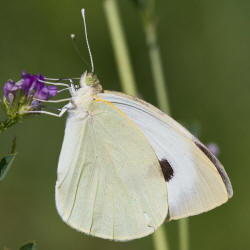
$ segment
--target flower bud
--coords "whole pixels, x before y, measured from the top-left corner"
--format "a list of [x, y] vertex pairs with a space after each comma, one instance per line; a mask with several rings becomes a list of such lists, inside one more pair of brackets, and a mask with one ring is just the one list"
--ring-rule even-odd
[[15, 82], [11, 80], [10, 80], [6, 82], [4, 86], [4, 95], [6, 99], [7, 99], [9, 103], [13, 103], [13, 101], [17, 91], [19, 90], [19, 86], [15, 84]]

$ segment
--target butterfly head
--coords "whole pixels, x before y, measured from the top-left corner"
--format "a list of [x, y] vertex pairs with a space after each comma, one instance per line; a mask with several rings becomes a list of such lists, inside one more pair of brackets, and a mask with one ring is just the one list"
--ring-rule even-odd
[[88, 73], [86, 70], [82, 76], [81, 75], [80, 84], [82, 88], [83, 86], [83, 88], [87, 86], [90, 87], [95, 87], [99, 84], [99, 80], [98, 80], [97, 76], [92, 73]]
[[92, 73], [88, 73], [87, 71], [81, 76], [80, 83], [80, 90], [81, 88], [83, 92], [88, 92], [88, 90], [94, 94], [96, 94], [102, 92], [102, 87], [99, 83], [97, 76]]

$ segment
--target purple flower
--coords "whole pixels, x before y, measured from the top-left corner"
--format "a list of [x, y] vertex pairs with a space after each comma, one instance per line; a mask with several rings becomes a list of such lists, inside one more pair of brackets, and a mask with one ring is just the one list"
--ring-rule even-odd
[[42, 113], [41, 111], [43, 106], [41, 105], [43, 101], [46, 101], [51, 98], [55, 96], [58, 92], [58, 88], [52, 84], [46, 85], [46, 78], [40, 74], [36, 75], [27, 73], [23, 70], [21, 79], [19, 81], [15, 82], [11, 80], [7, 81], [4, 85], [4, 97], [3, 101], [0, 101], [3, 105], [2, 106], [7, 116], [16, 121], [20, 119], [25, 115], [33, 113]]
[[42, 100], [47, 100], [50, 98], [54, 97], [57, 93], [58, 92], [57, 87], [53, 86], [48, 86], [48, 87], [41, 81], [44, 81], [44, 76], [40, 74], [36, 75], [29, 74], [23, 71], [22, 75], [21, 86], [22, 91], [23, 91], [27, 96], [34, 95], [35, 98]]
[[43, 80], [44, 82], [45, 78], [42, 74], [39, 73], [37, 76], [38, 81], [39, 80]]
[[209, 143], [208, 145], [207, 143], [207, 147], [211, 152], [212, 153], [213, 153], [217, 158], [220, 152], [219, 146], [215, 143]]
[[56, 86], [40, 86], [37, 90], [35, 94], [34, 95], [35, 98], [42, 100], [47, 100], [53, 97], [57, 94], [58, 91]]
[[47, 87], [49, 91], [49, 98], [51, 98], [55, 96], [58, 92], [58, 90], [56, 86], [50, 85], [52, 86], [49, 86]]
[[21, 92], [21, 96], [19, 97], [24, 97], [26, 100], [26, 104], [30, 105], [31, 102], [31, 107], [36, 108], [40, 105], [40, 101], [38, 100], [34, 100], [33, 98], [39, 99], [42, 100], [47, 100], [53, 97], [57, 94], [58, 90], [56, 86], [46, 86], [44, 82], [42, 82], [46, 80], [44, 76], [40, 74], [36, 75], [27, 73], [24, 70], [22, 73], [22, 78], [16, 84], [14, 81], [10, 80], [4, 85], [4, 95], [9, 103], [11, 104], [16, 96], [16, 92], [20, 90]]
[[40, 109], [40, 102], [37, 100], [33, 100], [31, 104], [31, 105], [34, 111], [35, 110]]
[[12, 102], [15, 95], [19, 88], [19, 86], [15, 84], [15, 82], [11, 80], [10, 80], [6, 82], [4, 86], [4, 95], [7, 100]]
[[33, 93], [37, 86], [37, 77], [36, 75], [32, 75], [27, 73], [23, 71], [22, 74], [22, 78], [20, 82], [19, 83], [23, 92], [28, 95], [28, 96], [32, 94]]

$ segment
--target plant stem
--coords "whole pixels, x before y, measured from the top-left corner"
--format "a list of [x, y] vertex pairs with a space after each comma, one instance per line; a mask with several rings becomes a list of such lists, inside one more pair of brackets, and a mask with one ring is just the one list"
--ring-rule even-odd
[[[124, 33], [120, 19], [117, 2], [116, 0], [104, 0], [104, 9], [106, 14], [111, 35], [112, 42], [119, 71], [123, 91], [129, 94], [136, 95], [136, 85], [130, 61], [128, 54], [128, 47], [127, 49]], [[169, 112], [169, 108], [167, 100], [167, 96], [166, 92], [165, 85], [158, 46], [156, 46], [155, 49], [150, 50], [151, 64], [155, 81], [156, 82], [160, 81], [160, 83], [156, 84], [158, 97], [160, 101], [159, 103], [162, 107], [165, 112]], [[156, 250], [168, 250], [169, 248], [167, 242], [166, 235], [163, 225], [153, 234], [153, 238], [154, 244]], [[155, 30], [150, 31], [148, 26], [147, 30], [148, 36], [147, 38], [148, 44], [157, 44]]]
[[[160, 54], [159, 46], [157, 40], [157, 36], [155, 24], [152, 18], [146, 19], [142, 16], [143, 20], [143, 24], [149, 53], [151, 68], [155, 85], [158, 103], [160, 109], [165, 112], [169, 114], [170, 113], [170, 109], [166, 85]], [[163, 224], [153, 235], [153, 239], [156, 250], [166, 250], [170, 249], [169, 246], [166, 231]]]
[[117, 2], [117, 0], [104, 0], [104, 8], [106, 15], [111, 36], [112, 43], [118, 68], [123, 91], [128, 94], [132, 95], [136, 95], [136, 84], [135, 79], [132, 68], [128, 50], [124, 33], [122, 25], [120, 18]]
[[[165, 111], [166, 113], [170, 114], [170, 107], [168, 98], [168, 94], [164, 74], [160, 53], [159, 44], [158, 46], [156, 27], [154, 20], [154, 16], [152, 10], [148, 9], [148, 14], [146, 11], [142, 11], [142, 17], [147, 44], [148, 48], [152, 71], [153, 76], [156, 88], [156, 92], [159, 106], [161, 110]], [[188, 219], [183, 219], [178, 222], [179, 224], [179, 230], [180, 250], [189, 250], [189, 242]], [[155, 242], [161, 237], [157, 235], [158, 231], [154, 234], [155, 238]], [[163, 234], [160, 232], [159, 230], [159, 234]], [[154, 1], [151, 2], [154, 3]]]
[[164, 225], [163, 225], [157, 229], [157, 230], [153, 235], [153, 237], [154, 249], [159, 250], [168, 250], [169, 248], [168, 242], [165, 229]]
[[17, 123], [19, 119], [18, 117], [15, 117], [7, 119], [4, 121], [0, 122], [0, 134], [2, 133], [10, 127]]
[[188, 218], [186, 218], [179, 221], [179, 230], [180, 246], [180, 250], [188, 250], [189, 248], [189, 236], [188, 223], [188, 221], [189, 223]]
[[166, 85], [166, 83], [163, 71], [162, 63], [161, 59], [159, 46], [157, 41], [156, 26], [154, 22], [155, 21], [145, 21], [144, 24], [145, 35], [148, 48], [151, 66], [153, 76], [155, 84], [158, 103], [161, 110], [169, 114], [170, 112], [170, 108], [168, 99], [168, 95]]

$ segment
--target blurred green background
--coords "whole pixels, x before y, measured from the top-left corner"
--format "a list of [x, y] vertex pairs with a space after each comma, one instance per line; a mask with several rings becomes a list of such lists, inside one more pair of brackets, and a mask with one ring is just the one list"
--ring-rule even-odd
[[[189, 0], [157, 0], [157, 8], [158, 32], [165, 72], [167, 77], [172, 113], [175, 119], [189, 125], [195, 121], [200, 123], [202, 127], [201, 140], [205, 143], [214, 141], [219, 144], [221, 151], [220, 159], [223, 163], [231, 179], [234, 189], [234, 197], [226, 204], [210, 212], [190, 218], [191, 249], [215, 250], [242, 249], [250, 249], [249, 227], [250, 223], [250, 201], [249, 197], [250, 159], [250, 119], [249, 115], [250, 105], [250, 0], [213, 0], [207, 1]], [[35, 239], [40, 249], [52, 250], [85, 249], [130, 249], [153, 249], [151, 236], [126, 243], [117, 243], [87, 236], [75, 231], [62, 222], [55, 208], [54, 193], [57, 163], [64, 132], [65, 118], [59, 119], [43, 116], [26, 120], [0, 136], [0, 156], [8, 152], [13, 136], [17, 135], [18, 156], [6, 179], [0, 183], [0, 250], [5, 246], [16, 250], [24, 241]], [[93, 53], [96, 72], [105, 89], [120, 90], [120, 85], [103, 8], [103, 2], [99, 0], [77, 0], [73, 1], [59, 0], [41, 1], [35, 0], [1, 1], [0, 28], [1, 33], [0, 46], [0, 76], [1, 86], [10, 78], [18, 81], [22, 69], [34, 73], [40, 72], [51, 77], [78, 77], [86, 68], [74, 50], [69, 35], [76, 32], [82, 55], [88, 60], [88, 54], [83, 38], [83, 27], [80, 11], [82, 7], [86, 8], [87, 14], [88, 33]], [[126, 32], [139, 91], [145, 100], [156, 104], [149, 62], [140, 19], [136, 10], [130, 0], [120, 0], [120, 10]], [[171, 222], [166, 225], [171, 249], [178, 249], [178, 222]]]

